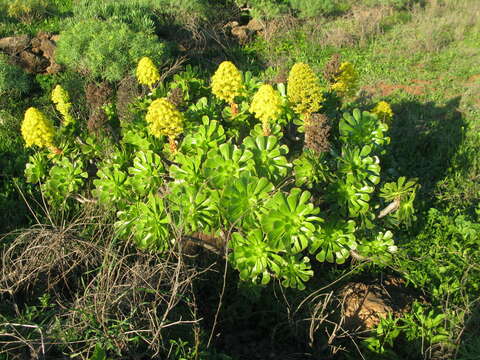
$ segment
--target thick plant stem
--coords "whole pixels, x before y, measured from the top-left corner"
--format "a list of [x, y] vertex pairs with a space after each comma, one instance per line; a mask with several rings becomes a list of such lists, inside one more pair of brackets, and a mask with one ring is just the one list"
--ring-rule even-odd
[[308, 144], [310, 141], [310, 132], [306, 129], [310, 126], [311, 122], [311, 114], [309, 113], [305, 113], [303, 114], [304, 126], [305, 133], [304, 142], [304, 148], [308, 147], [305, 145]]
[[175, 154], [177, 151], [177, 146], [175, 140], [175, 138], [171, 136], [170, 135], [169, 140], [170, 152], [171, 150], [172, 154]]
[[310, 124], [311, 118], [311, 113], [304, 113], [303, 116], [304, 125], [307, 126]]
[[231, 108], [231, 112], [233, 116], [235, 116], [239, 113], [238, 104], [234, 103], [232, 103], [230, 104]]
[[63, 151], [55, 146], [50, 146], [49, 149], [53, 154], [58, 155], [63, 153]]
[[265, 136], [269, 136], [271, 135], [271, 131], [270, 126], [268, 121], [266, 121], [262, 123], [262, 128], [264, 137]]

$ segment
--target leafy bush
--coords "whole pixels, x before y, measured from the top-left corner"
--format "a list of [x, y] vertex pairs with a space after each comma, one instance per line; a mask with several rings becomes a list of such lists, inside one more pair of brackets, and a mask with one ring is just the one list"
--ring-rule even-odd
[[102, 1], [88, 0], [79, 0], [74, 7], [74, 16], [79, 19], [96, 19], [105, 20], [109, 19], [127, 24], [133, 30], [149, 33], [153, 33], [156, 26], [163, 24], [166, 21], [165, 16], [173, 16], [177, 22], [181, 23], [206, 17], [209, 8], [205, 2], [200, 0], [129, 0], [106, 0]]
[[[448, 344], [449, 334], [445, 327], [447, 315], [435, 309], [431, 309], [417, 302], [414, 302], [410, 313], [406, 313], [402, 317], [396, 318], [390, 314], [384, 319], [382, 319], [371, 336], [364, 340], [361, 344], [368, 352], [374, 358], [404, 359], [417, 358], [427, 355], [431, 348], [439, 343]], [[400, 349], [397, 353], [392, 350], [395, 343], [403, 343]]]
[[28, 75], [19, 67], [11, 64], [7, 55], [0, 54], [0, 97], [7, 96], [17, 96], [25, 94], [30, 90], [31, 85], [31, 81]]
[[410, 242], [405, 248], [406, 254], [403, 265], [407, 271], [406, 278], [417, 286], [432, 294], [434, 299], [449, 299], [449, 303], [460, 305], [470, 302], [475, 302], [480, 288], [480, 269], [476, 266], [472, 267], [471, 264], [477, 264], [480, 260], [480, 244], [478, 238], [480, 231], [479, 219], [473, 219], [465, 214], [452, 216], [433, 208], [428, 211], [425, 228], [417, 237], [415, 241]]
[[51, 9], [53, 5], [51, 0], [11, 0], [6, 2], [7, 4], [6, 8], [8, 16], [15, 18], [28, 23], [34, 20], [40, 19], [46, 16]]
[[[190, 79], [192, 74], [177, 75], [174, 83], [152, 88], [150, 94], [135, 101], [133, 120], [120, 123], [120, 140], [116, 141], [85, 134], [75, 139], [64, 126], [58, 133], [57, 142], [62, 151], [51, 155], [45, 150], [32, 157], [27, 169], [28, 181], [39, 181], [47, 200], [54, 206], [71, 203], [73, 198], [92, 196], [99, 205], [116, 212], [116, 229], [119, 237], [132, 240], [142, 249], [163, 251], [182, 244], [185, 239], [209, 236], [214, 239], [216, 249], [226, 247], [230, 262], [239, 272], [241, 279], [265, 285], [273, 278], [278, 279], [284, 286], [302, 289], [313, 274], [311, 261], [343, 263], [353, 254], [381, 265], [388, 264], [397, 249], [392, 238], [397, 227], [412, 220], [416, 185], [402, 177], [393, 183], [381, 178], [380, 156], [384, 153], [389, 142], [387, 125], [371, 113], [357, 109], [346, 111], [331, 123], [339, 124], [334, 138], [321, 138], [325, 146], [312, 149], [307, 147], [317, 135], [316, 126], [325, 126], [318, 121], [328, 121], [327, 116], [304, 111], [293, 103], [298, 99], [280, 83], [275, 90], [280, 100], [274, 118], [260, 116], [262, 112], [250, 113], [250, 102], [262, 84], [249, 73], [232, 76], [221, 69], [211, 78], [218, 82], [221, 76], [224, 91], [214, 96], [203, 97], [204, 90], [189, 93], [190, 103], [181, 114], [168, 99], [183, 78]], [[329, 113], [339, 112], [340, 108], [325, 99], [337, 96], [335, 90], [327, 89], [321, 97], [322, 105], [313, 107]], [[93, 177], [86, 172], [87, 164], [93, 164], [99, 171]], [[298, 138], [310, 138], [303, 150]], [[301, 101], [318, 103], [318, 99], [306, 96]], [[268, 135], [264, 133], [265, 122], [270, 122]], [[293, 71], [288, 81], [295, 82]]]
[[149, 56], [158, 63], [163, 63], [167, 55], [166, 46], [156, 36], [133, 31], [126, 24], [112, 20], [106, 21], [92, 19], [76, 22], [72, 22], [68, 28], [62, 31], [56, 54], [56, 60], [67, 67], [85, 73], [94, 78], [110, 81], [117, 81], [121, 79], [128, 73], [132, 72], [137, 61], [144, 56]]

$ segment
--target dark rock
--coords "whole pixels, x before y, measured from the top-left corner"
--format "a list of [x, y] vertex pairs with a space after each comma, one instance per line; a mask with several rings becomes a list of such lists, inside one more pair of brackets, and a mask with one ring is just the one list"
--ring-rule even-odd
[[54, 62], [50, 64], [51, 65], [47, 67], [45, 71], [48, 74], [55, 74], [61, 71], [62, 69], [61, 65], [58, 64]]
[[54, 57], [56, 46], [54, 42], [48, 39], [42, 39], [39, 49], [43, 52], [43, 56], [45, 57], [52, 62], [54, 61]]
[[[55, 37], [45, 32], [39, 32], [36, 37], [30, 40], [28, 35], [13, 36], [0, 39], [0, 51], [3, 51], [12, 56], [12, 61], [23, 68], [26, 71], [32, 73], [44, 73], [53, 74], [58, 72], [61, 70], [61, 66], [55, 63], [54, 57], [56, 48], [55, 42], [51, 39]], [[58, 39], [58, 35], [54, 39]]]
[[5, 52], [11, 55], [14, 55], [19, 53], [28, 47], [30, 42], [30, 39], [28, 35], [21, 35], [17, 36], [7, 37], [0, 39], [0, 50]]
[[39, 31], [37, 34], [37, 38], [41, 40], [49, 40], [51, 36], [52, 35], [48, 33], [43, 31]]
[[390, 314], [397, 318], [410, 309], [410, 305], [415, 299], [406, 289], [403, 279], [392, 277], [385, 280], [383, 284], [368, 284], [357, 282], [348, 284], [340, 290], [339, 294], [343, 304], [342, 314], [345, 318], [344, 328], [351, 330], [364, 330], [373, 328], [380, 323], [381, 319], [385, 318]]
[[250, 32], [247, 26], [239, 26], [231, 29], [231, 31], [232, 35], [236, 37], [241, 45], [247, 42], [249, 38]]
[[254, 32], [258, 32], [264, 30], [264, 25], [260, 20], [256, 19], [251, 19], [247, 25], [247, 27], [250, 31]]
[[26, 71], [30, 73], [43, 73], [49, 65], [48, 60], [32, 53], [28, 51], [22, 51], [19, 55], [17, 59], [18, 64]]
[[227, 28], [234, 28], [239, 26], [239, 23], [236, 21], [232, 21], [228, 22], [225, 26]]

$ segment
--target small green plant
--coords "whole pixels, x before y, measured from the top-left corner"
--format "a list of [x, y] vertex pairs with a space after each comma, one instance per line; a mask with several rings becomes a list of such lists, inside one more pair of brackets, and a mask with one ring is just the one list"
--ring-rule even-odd
[[4, 54], [0, 54], [0, 97], [17, 97], [26, 94], [30, 90], [31, 86], [31, 80], [28, 75], [21, 68], [10, 63], [9, 57]]
[[402, 355], [410, 357], [410, 356], [425, 355], [426, 351], [433, 345], [441, 343], [448, 343], [449, 339], [449, 334], [445, 327], [446, 315], [438, 312], [433, 309], [427, 310], [425, 306], [417, 302], [415, 302], [411, 311], [396, 319], [390, 315], [380, 321], [373, 335], [363, 341], [362, 345], [368, 350], [373, 353], [388, 357], [397, 359], [400, 354], [393, 352], [394, 344], [402, 338], [409, 344], [400, 351]]
[[71, 22], [61, 34], [56, 54], [56, 60], [68, 68], [87, 74], [92, 78], [110, 81], [119, 81], [127, 74], [133, 73], [138, 60], [146, 55], [151, 58], [158, 64], [163, 63], [167, 55], [166, 46], [155, 35], [136, 32], [130, 28], [124, 23], [113, 20], [106, 21], [95, 19], [89, 19], [76, 22]]
[[52, 0], [13, 0], [9, 2], [7, 8], [7, 12], [8, 16], [19, 19], [20, 21], [28, 23], [42, 18], [46, 16], [51, 9], [53, 5]]

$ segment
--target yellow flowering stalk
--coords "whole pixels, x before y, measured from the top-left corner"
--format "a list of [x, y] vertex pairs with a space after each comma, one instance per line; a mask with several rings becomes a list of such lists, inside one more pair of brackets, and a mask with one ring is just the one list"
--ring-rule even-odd
[[166, 136], [168, 137], [171, 151], [175, 154], [176, 148], [175, 138], [182, 133], [184, 118], [182, 113], [176, 109], [176, 107], [165, 98], [161, 98], [153, 101], [149, 107], [146, 116], [146, 120], [149, 125], [148, 129], [151, 134], [157, 137]]
[[349, 62], [342, 62], [337, 72], [334, 76], [334, 83], [331, 85], [331, 89], [338, 93], [339, 95], [344, 96], [350, 96], [354, 94], [357, 88], [358, 79], [358, 75], [353, 65]]
[[263, 84], [259, 89], [253, 97], [250, 107], [249, 111], [254, 114], [256, 118], [260, 120], [262, 123], [263, 132], [265, 136], [269, 136], [271, 132], [270, 131], [270, 122], [275, 121], [280, 115], [282, 111], [281, 104], [282, 106], [282, 100], [279, 94], [274, 89], [271, 85], [267, 84]]
[[46, 115], [39, 110], [31, 106], [25, 113], [21, 128], [21, 132], [27, 147], [30, 147], [34, 145], [41, 147], [47, 147], [52, 151], [57, 153], [60, 151], [54, 145], [53, 141], [55, 132], [52, 121], [46, 117]]
[[371, 111], [371, 113], [376, 114], [378, 118], [386, 122], [390, 122], [394, 115], [392, 110], [390, 106], [387, 102], [383, 101], [380, 101]]
[[149, 86], [152, 90], [155, 83], [160, 80], [160, 76], [159, 72], [157, 68], [151, 59], [147, 57], [142, 57], [137, 66], [136, 72], [136, 76], [140, 84]]
[[69, 93], [59, 85], [57, 85], [52, 92], [51, 98], [56, 108], [60, 113], [63, 117], [65, 126], [73, 122], [74, 120], [70, 112], [72, 105], [70, 102]]
[[288, 82], [287, 95], [294, 111], [298, 114], [304, 116], [304, 120], [308, 122], [311, 114], [318, 111], [321, 107], [321, 103], [323, 100], [322, 90], [318, 78], [308, 64], [302, 63], [297, 63], [291, 68], [288, 78]]
[[235, 102], [235, 97], [241, 95], [244, 88], [241, 73], [233, 63], [229, 61], [224, 61], [219, 66], [217, 70], [211, 79], [212, 93], [218, 98], [229, 103], [232, 109], [232, 114], [238, 114], [238, 106]]

